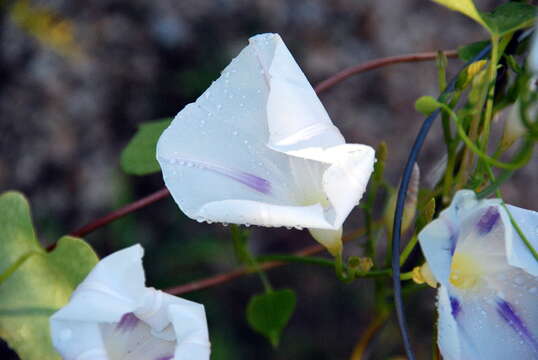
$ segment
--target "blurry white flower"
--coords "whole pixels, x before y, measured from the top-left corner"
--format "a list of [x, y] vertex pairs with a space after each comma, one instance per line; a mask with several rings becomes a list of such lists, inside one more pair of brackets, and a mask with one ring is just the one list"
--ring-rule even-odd
[[73, 293], [68, 304], [51, 316], [50, 320], [52, 341], [54, 346], [65, 360], [209, 360], [210, 350], [205, 312], [203, 305], [182, 299], [145, 286], [145, 277], [141, 259], [144, 251], [140, 245], [135, 245], [103, 258]]
[[[420, 244], [433, 274], [441, 285], [438, 294], [438, 342], [444, 360], [477, 360], [538, 359], [538, 263], [517, 233], [499, 199], [477, 200], [473, 191], [461, 190], [455, 196], [449, 208], [443, 211], [438, 218], [425, 227], [419, 235]], [[534, 248], [538, 248], [538, 213], [508, 205], [508, 209]]]
[[200, 221], [308, 228], [314, 237], [334, 254], [340, 253], [342, 225], [347, 216], [363, 195], [374, 164], [374, 150], [367, 145], [347, 144], [339, 131], [333, 124], [311, 86], [278, 34], [263, 34], [252, 37], [249, 44], [225, 69], [220, 78], [211, 85], [197, 101], [186, 106], [162, 135], [157, 146], [157, 159], [160, 163], [166, 185], [181, 209], [187, 216]]

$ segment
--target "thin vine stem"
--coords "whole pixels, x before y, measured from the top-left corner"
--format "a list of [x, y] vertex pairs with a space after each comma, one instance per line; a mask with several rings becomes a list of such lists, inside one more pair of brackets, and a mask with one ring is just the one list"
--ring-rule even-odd
[[443, 110], [449, 113], [451, 118], [455, 121], [458, 133], [458, 134], [469, 149], [483, 161], [488, 163], [496, 167], [508, 170], [516, 170], [520, 168], [526, 164], [529, 160], [532, 153], [532, 147], [529, 148], [527, 156], [523, 156], [517, 159], [512, 163], [503, 162], [496, 159], [488, 155], [479, 148], [466, 134], [456, 113], [451, 109], [443, 103], [439, 103]]
[[[372, 60], [343, 70], [338, 73], [319, 83], [315, 88], [316, 92], [319, 93], [327, 90], [337, 84], [357, 74], [390, 65], [401, 63], [416, 62], [429, 61], [434, 60], [438, 57], [438, 52], [424, 52], [420, 53], [416, 53], [394, 56]], [[457, 51], [453, 50], [443, 50], [442, 53], [448, 58], [454, 58], [458, 56]]]

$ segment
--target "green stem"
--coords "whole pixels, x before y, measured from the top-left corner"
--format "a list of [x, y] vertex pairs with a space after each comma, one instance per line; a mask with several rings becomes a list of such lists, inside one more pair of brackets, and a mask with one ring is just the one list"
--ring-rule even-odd
[[529, 158], [525, 157], [521, 159], [517, 159], [514, 163], [510, 163], [502, 162], [490, 156], [485, 153], [466, 135], [457, 115], [449, 107], [442, 103], [439, 103], [440, 107], [441, 107], [450, 113], [451, 116], [455, 121], [458, 132], [458, 134], [462, 139], [467, 147], [474, 153], [484, 161], [496, 167], [505, 169], [510, 170], [515, 170], [522, 167], [528, 162]]
[[270, 255], [264, 255], [256, 257], [257, 262], [266, 262], [277, 261], [289, 263], [301, 263], [335, 268], [335, 261], [328, 259], [319, 257], [299, 256], [283, 254], [272, 254]]
[[520, 237], [537, 262], [538, 262], [538, 253], [536, 250], [527, 238], [513, 217], [507, 206], [503, 203], [502, 205], [506, 211], [508, 215], [513, 226]]
[[493, 114], [493, 108], [495, 88], [495, 84], [497, 71], [497, 67], [499, 59], [498, 55], [499, 47], [499, 38], [496, 36], [492, 36], [491, 41], [492, 47], [491, 54], [491, 58], [488, 70], [488, 91], [486, 103], [486, 109], [484, 119], [484, 123], [483, 127], [482, 134], [483, 139], [481, 147], [483, 151], [487, 151], [488, 144], [490, 132], [490, 127]]
[[400, 266], [402, 266], [406, 261], [410, 254], [413, 250], [418, 242], [418, 236], [415, 234], [410, 240], [405, 247], [401, 254], [400, 259]]

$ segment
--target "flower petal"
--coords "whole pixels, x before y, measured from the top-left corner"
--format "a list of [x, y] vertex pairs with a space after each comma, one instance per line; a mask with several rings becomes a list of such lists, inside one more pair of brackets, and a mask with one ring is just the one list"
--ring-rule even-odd
[[[135, 245], [114, 253], [102, 259], [95, 267], [81, 284], [76, 288], [71, 297], [70, 302], [51, 317], [51, 322], [61, 320], [119, 322], [122, 316], [133, 311], [137, 305], [134, 300], [143, 295], [145, 290], [145, 277], [141, 260], [144, 251], [140, 245]], [[107, 306], [103, 307], [104, 302]]]
[[[482, 200], [478, 201], [473, 191], [467, 190], [459, 190], [449, 207], [441, 212], [440, 216], [425, 227], [418, 235], [419, 241], [423, 252], [437, 281], [446, 286], [450, 274], [452, 259], [456, 249], [460, 250], [474, 248], [473, 253], [479, 254], [485, 246], [488, 250], [487, 254], [495, 256], [504, 254], [504, 239], [509, 231], [509, 227], [505, 226], [507, 222], [507, 215], [500, 206], [500, 201], [495, 199]], [[501, 231], [491, 232], [495, 225], [502, 225]], [[488, 265], [495, 266], [496, 262]]]
[[178, 337], [178, 345], [175, 352], [175, 360], [209, 359], [210, 353], [210, 346], [206, 322], [205, 312], [202, 305], [191, 303], [178, 304], [180, 303], [169, 306], [169, 318], [171, 319], [175, 332]]
[[[209, 345], [204, 306], [187, 300], [175, 297], [152, 288], [145, 288], [145, 278], [141, 259], [144, 251], [139, 244], [109, 255], [101, 260], [74, 292], [68, 304], [50, 317], [52, 343], [65, 360], [95, 360], [128, 359], [135, 360], [158, 359], [171, 359], [180, 348], [185, 351], [181, 344], [189, 339], [196, 338], [198, 342], [205, 344], [205, 353], [200, 358], [198, 350], [188, 353], [183, 353], [182, 357], [194, 360], [209, 360]], [[176, 325], [174, 321], [181, 322], [181, 333], [175, 331]], [[181, 309], [180, 313], [171, 309]]]
[[438, 291], [438, 344], [445, 360], [459, 360], [464, 358], [461, 356], [462, 348], [460, 341], [457, 323], [453, 314], [454, 312], [452, 307], [453, 301], [451, 303], [446, 287], [441, 285]]
[[[506, 251], [509, 264], [521, 268], [534, 276], [538, 276], [538, 262], [529, 250], [515, 229], [512, 230], [512, 236], [508, 237], [506, 243]], [[538, 251], [538, 212], [533, 211], [520, 208], [514, 206], [508, 205], [509, 210], [514, 219], [525, 235], [526, 239], [530, 242], [534, 249]]]
[[262, 34], [249, 39], [260, 59], [263, 69], [268, 75], [269, 94], [267, 104], [267, 119], [270, 136], [268, 145], [275, 150], [287, 153], [312, 147], [319, 148], [325, 148], [343, 144], [345, 141], [339, 130], [335, 127], [312, 87], [295, 61], [279, 35], [275, 34]]
[[[454, 313], [454, 306], [450, 306], [456, 326], [461, 349], [460, 356], [447, 357], [457, 359], [476, 359], [501, 360], [513, 358], [518, 359], [538, 359], [538, 309], [536, 305], [538, 294], [536, 290], [538, 286], [538, 280], [519, 269], [513, 267], [512, 270], [501, 273], [489, 280], [489, 285], [487, 289], [482, 289], [478, 295], [472, 292], [462, 292], [453, 288], [447, 293], [453, 304], [457, 303], [458, 310]], [[443, 337], [454, 335], [453, 323], [450, 329], [440, 326], [447, 323], [447, 306], [442, 307], [441, 301], [439, 305], [440, 321], [439, 334], [440, 344]], [[443, 356], [454, 353], [454, 348], [447, 345], [442, 348]]]
[[250, 43], [224, 71], [221, 77], [193, 104], [187, 105], [177, 116], [158, 141], [157, 158], [161, 166], [165, 182], [182, 211], [194, 220], [270, 226], [290, 226], [332, 230], [339, 230], [343, 221], [362, 196], [373, 168], [374, 150], [365, 145], [345, 145], [342, 135], [333, 125], [315, 93], [279, 36], [275, 34], [265, 34], [251, 38]]

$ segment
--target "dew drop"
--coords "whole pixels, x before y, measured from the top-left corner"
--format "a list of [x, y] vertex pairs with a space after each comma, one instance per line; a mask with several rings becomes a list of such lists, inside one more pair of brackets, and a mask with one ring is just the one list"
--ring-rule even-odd
[[233, 133], [234, 136], [237, 136], [238, 135], [238, 131], [234, 130]]
[[220, 105], [219, 103], [217, 106], [217, 110], [218, 108], [220, 110], [222, 107], [221, 103]]

